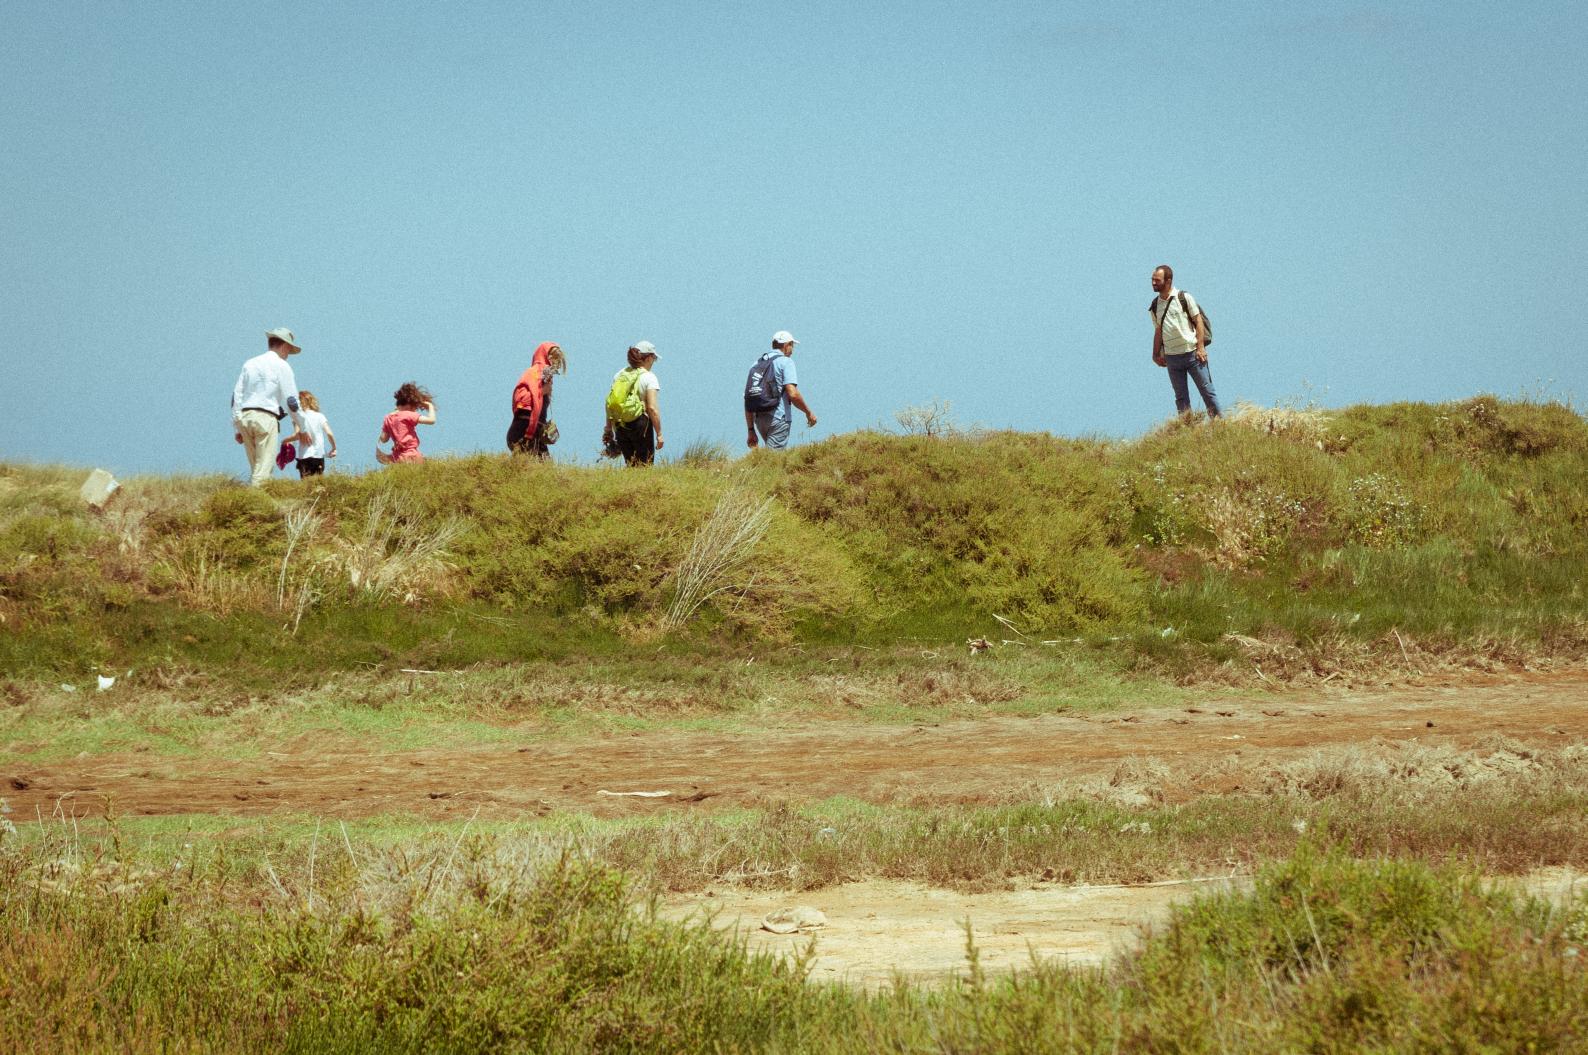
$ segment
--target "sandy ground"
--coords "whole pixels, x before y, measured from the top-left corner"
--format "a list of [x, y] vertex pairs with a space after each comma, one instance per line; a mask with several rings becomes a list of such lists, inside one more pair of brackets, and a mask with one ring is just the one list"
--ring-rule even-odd
[[[1199, 894], [1249, 887], [1248, 878], [1238, 876], [1126, 886], [1069, 886], [1042, 884], [1007, 892], [965, 894], [896, 881], [868, 881], [801, 893], [727, 890], [670, 899], [663, 914], [684, 921], [710, 917], [715, 927], [744, 935], [750, 949], [792, 958], [815, 943], [810, 975], [813, 981], [837, 981], [873, 988], [889, 985], [897, 975], [925, 984], [967, 974], [965, 921], [969, 920], [982, 967], [990, 974], [1030, 966], [1033, 957], [1084, 966], [1097, 966], [1140, 941], [1145, 928], [1165, 922], [1173, 905]], [[1559, 902], [1588, 891], [1588, 875], [1554, 867], [1502, 883]], [[767, 914], [796, 905], [820, 910], [827, 924], [809, 932], [779, 935], [760, 928]]]
[[[715, 927], [745, 935], [750, 949], [792, 957], [815, 942], [810, 978], [815, 981], [839, 981], [873, 988], [889, 984], [896, 974], [924, 982], [967, 973], [965, 921], [969, 920], [982, 967], [990, 973], [1030, 966], [1033, 957], [1087, 966], [1097, 965], [1138, 942], [1142, 926], [1163, 922], [1173, 904], [1201, 890], [1227, 889], [1246, 882], [1240, 878], [1199, 883], [1180, 882], [1135, 886], [1066, 886], [1042, 884], [1007, 892], [965, 894], [898, 881], [869, 881], [802, 893], [726, 890], [670, 900], [664, 914], [679, 919], [698, 919], [710, 913]], [[827, 924], [811, 932], [779, 935], [760, 928], [766, 914], [791, 906], [808, 906], [822, 912]]]
[[[998, 717], [918, 725], [851, 724], [836, 720], [742, 735], [652, 732], [544, 742], [527, 730], [521, 743], [474, 748], [380, 753], [355, 740], [318, 734], [268, 748], [258, 758], [241, 762], [112, 753], [34, 764], [23, 745], [0, 745], [0, 789], [18, 821], [56, 814], [97, 815], [110, 805], [121, 814], [161, 815], [199, 813], [245, 816], [291, 813], [347, 818], [401, 812], [435, 819], [527, 817], [559, 810], [611, 817], [662, 810], [705, 810], [846, 796], [874, 802], [946, 803], [990, 801], [1015, 791], [1110, 773], [1124, 759], [1152, 757], [1168, 768], [1171, 796], [1183, 798], [1238, 789], [1245, 774], [1331, 746], [1415, 740], [1430, 745], [1472, 749], [1504, 735], [1541, 748], [1588, 742], [1588, 671], [1562, 675], [1509, 677], [1377, 692], [1276, 694], [1256, 704], [1249, 701], [1091, 715], [1058, 713], [1029, 718]], [[638, 798], [603, 793], [665, 790], [666, 796]]]

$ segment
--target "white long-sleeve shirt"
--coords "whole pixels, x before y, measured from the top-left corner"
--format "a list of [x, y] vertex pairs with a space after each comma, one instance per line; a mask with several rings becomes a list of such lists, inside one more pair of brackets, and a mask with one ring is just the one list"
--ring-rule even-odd
[[261, 410], [280, 418], [284, 412], [291, 415], [295, 432], [303, 429], [296, 381], [290, 365], [276, 352], [269, 351], [246, 361], [235, 385], [231, 407], [233, 426], [237, 427], [242, 411], [249, 409]]

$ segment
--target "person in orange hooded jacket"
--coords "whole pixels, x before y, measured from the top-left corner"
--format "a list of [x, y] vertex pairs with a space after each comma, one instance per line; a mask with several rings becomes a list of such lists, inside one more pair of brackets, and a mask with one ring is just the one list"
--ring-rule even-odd
[[549, 341], [540, 344], [535, 350], [531, 365], [520, 377], [513, 391], [513, 418], [505, 441], [510, 452], [533, 453], [541, 458], [549, 454], [542, 426], [550, 420], [549, 414], [553, 375], [566, 372], [566, 359], [558, 343]]

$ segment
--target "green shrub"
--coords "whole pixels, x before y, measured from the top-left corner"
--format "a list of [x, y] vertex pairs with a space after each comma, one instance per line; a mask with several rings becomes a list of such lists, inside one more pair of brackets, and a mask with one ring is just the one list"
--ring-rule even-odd
[[873, 590], [882, 602], [900, 608], [934, 603], [1004, 615], [1045, 631], [1094, 627], [1131, 619], [1141, 610], [1144, 584], [1119, 551], [1125, 519], [1103, 446], [1036, 435], [993, 433], [974, 436], [893, 437], [861, 432], [803, 449], [792, 455], [777, 494], [789, 508], [842, 542], [869, 573]]

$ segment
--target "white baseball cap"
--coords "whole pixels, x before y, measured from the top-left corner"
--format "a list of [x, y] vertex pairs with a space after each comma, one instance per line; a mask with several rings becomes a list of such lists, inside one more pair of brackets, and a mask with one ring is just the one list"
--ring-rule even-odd
[[772, 335], [772, 344], [798, 344], [798, 342], [789, 331], [781, 330]]
[[295, 354], [302, 350], [291, 330], [283, 327], [279, 327], [265, 332], [267, 337], [277, 338], [289, 346], [293, 350], [288, 354]]
[[636, 342], [630, 346], [633, 350], [638, 351], [643, 356], [654, 356], [659, 359], [659, 354], [656, 350], [655, 345], [648, 341], [642, 340]]

